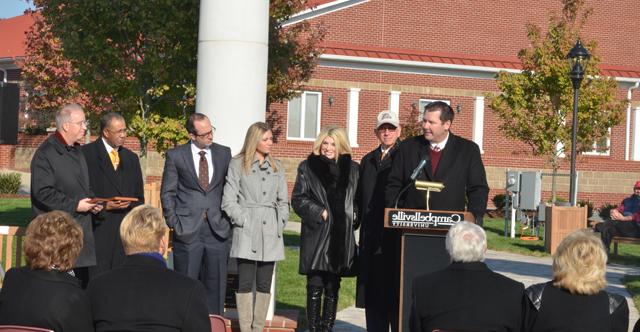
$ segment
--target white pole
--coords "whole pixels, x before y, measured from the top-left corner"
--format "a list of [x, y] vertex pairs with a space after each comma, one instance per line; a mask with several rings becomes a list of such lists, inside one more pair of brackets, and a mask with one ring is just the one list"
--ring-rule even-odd
[[209, 117], [216, 128], [214, 141], [230, 147], [233, 155], [238, 153], [243, 143], [246, 130], [253, 122], [265, 120], [268, 48], [269, 0], [201, 0], [198, 42], [198, 54], [196, 112], [203, 113]]
[[511, 208], [511, 229], [510, 236], [511, 238], [515, 238], [515, 230], [516, 216], [515, 199], [515, 193], [512, 193]]

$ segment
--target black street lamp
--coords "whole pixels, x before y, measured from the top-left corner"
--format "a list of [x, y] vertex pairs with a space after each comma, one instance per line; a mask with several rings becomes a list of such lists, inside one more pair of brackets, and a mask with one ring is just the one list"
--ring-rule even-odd
[[573, 85], [574, 93], [573, 109], [572, 130], [571, 159], [570, 182], [570, 200], [571, 206], [576, 206], [577, 194], [576, 190], [577, 186], [576, 167], [576, 151], [577, 129], [578, 123], [577, 119], [578, 107], [578, 101], [580, 86], [584, 76], [585, 69], [590, 58], [590, 54], [583, 46], [579, 38], [578, 40], [567, 56], [569, 60], [571, 67], [570, 77]]

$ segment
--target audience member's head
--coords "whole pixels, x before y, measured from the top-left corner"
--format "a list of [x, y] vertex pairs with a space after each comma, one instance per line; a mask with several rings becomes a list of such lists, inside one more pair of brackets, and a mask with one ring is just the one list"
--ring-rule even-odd
[[606, 281], [605, 277], [607, 256], [603, 245], [600, 239], [587, 230], [579, 230], [570, 234], [562, 240], [553, 256], [553, 281], [555, 286], [563, 288], [575, 294], [583, 294], [588, 295], [595, 294], [602, 290], [606, 287]]
[[448, 252], [453, 262], [479, 262], [484, 261], [487, 244], [485, 231], [479, 226], [469, 222], [464, 221], [458, 223], [450, 228], [446, 236], [445, 245]]
[[162, 254], [166, 251], [168, 243], [167, 229], [161, 210], [145, 204], [137, 207], [130, 211], [124, 218], [120, 227], [120, 233], [126, 255], [131, 255], [139, 253], [143, 253], [158, 252]]
[[30, 222], [27, 228], [24, 245], [24, 249], [27, 265], [33, 270], [39, 269], [48, 271], [52, 270], [65, 271], [70, 270], [78, 257], [83, 244], [83, 233], [81, 228], [73, 218], [68, 213], [61, 211], [52, 211], [38, 216]]

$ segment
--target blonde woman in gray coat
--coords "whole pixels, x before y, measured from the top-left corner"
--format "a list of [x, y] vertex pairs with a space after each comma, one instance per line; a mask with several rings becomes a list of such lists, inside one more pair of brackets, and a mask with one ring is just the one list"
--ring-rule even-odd
[[[249, 127], [241, 152], [230, 161], [222, 202], [222, 208], [231, 219], [233, 226], [233, 240], [230, 255], [238, 260], [239, 285], [236, 300], [241, 331], [263, 331], [270, 298], [270, 286], [275, 262], [284, 259], [284, 246], [282, 232], [289, 215], [289, 209], [284, 168], [280, 162], [272, 157], [270, 152], [273, 142], [273, 135], [268, 125], [262, 122], [257, 122]], [[256, 284], [255, 306], [253, 298], [252, 288], [254, 280]]]

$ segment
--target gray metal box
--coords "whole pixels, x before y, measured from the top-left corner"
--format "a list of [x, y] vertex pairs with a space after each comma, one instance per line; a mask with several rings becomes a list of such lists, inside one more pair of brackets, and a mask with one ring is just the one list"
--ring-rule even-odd
[[541, 190], [542, 176], [541, 172], [537, 171], [522, 171], [520, 177], [520, 201], [519, 208], [523, 210], [537, 210], [539, 204], [541, 200]]
[[507, 170], [506, 175], [506, 190], [509, 192], [515, 192], [517, 193], [520, 189], [520, 173], [519, 171]]

